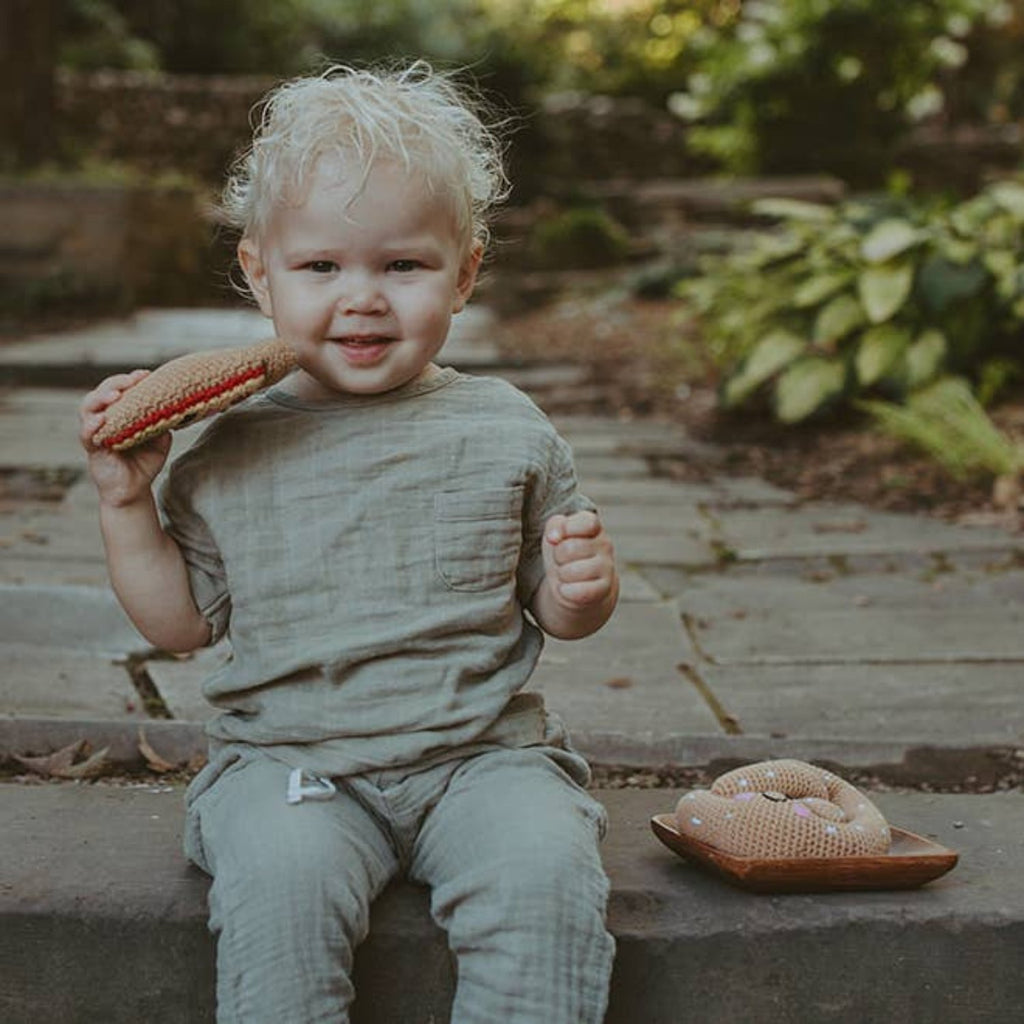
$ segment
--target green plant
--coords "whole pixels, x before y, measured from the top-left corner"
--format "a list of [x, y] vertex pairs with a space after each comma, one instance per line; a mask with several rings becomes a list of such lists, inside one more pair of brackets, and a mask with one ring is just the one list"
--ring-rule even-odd
[[700, 276], [681, 283], [676, 291], [695, 309], [712, 356], [724, 377], [721, 395], [724, 406], [737, 407], [766, 391], [773, 395], [776, 413], [783, 422], [798, 422], [839, 400], [876, 394], [905, 395], [947, 372], [983, 374], [990, 359], [1004, 360], [990, 376], [1006, 379], [1006, 357], [1020, 363], [1019, 336], [1024, 314], [1024, 183], [999, 181], [965, 202], [947, 208], [916, 206], [906, 200], [886, 199], [854, 201], [832, 207], [785, 200], [764, 200], [754, 204], [754, 211], [780, 219], [779, 230], [753, 234], [730, 254], [703, 259]]
[[[693, 124], [690, 146], [719, 159], [725, 168], [738, 173], [832, 172], [860, 185], [880, 185], [890, 169], [895, 146], [911, 123], [942, 111], [946, 101], [945, 85], [968, 60], [979, 29], [1008, 22], [1014, 16], [1011, 4], [980, 0], [748, 0], [732, 6], [732, 16], [710, 20], [693, 38], [689, 84], [670, 100], [670, 109]], [[1008, 71], [1016, 61], [1006, 60]]]
[[125, 16], [111, 0], [66, 0], [63, 6], [63, 17], [60, 27], [59, 63], [64, 66], [84, 70], [115, 68], [149, 71], [159, 68], [159, 53], [154, 43], [134, 35]]
[[969, 382], [959, 377], [944, 377], [911, 395], [905, 405], [876, 401], [865, 401], [858, 404], [871, 414], [884, 432], [912, 444], [928, 453], [954, 477], [960, 480], [980, 472], [997, 476], [1016, 476], [1024, 467], [1024, 447], [1010, 439], [997, 428], [973, 393]]
[[597, 268], [621, 262], [629, 252], [629, 238], [624, 228], [605, 211], [595, 206], [574, 206], [539, 220], [532, 231], [527, 245], [532, 258], [539, 266], [551, 268], [569, 267], [576, 268]]
[[1024, 471], [1024, 446], [1002, 432], [991, 419], [972, 391], [969, 382], [959, 377], [944, 377], [911, 395], [905, 405], [876, 401], [860, 402], [860, 406], [871, 415], [882, 431], [925, 452], [957, 479], [984, 474], [994, 478], [993, 498], [997, 505], [1016, 509], [1021, 495], [1022, 475]]

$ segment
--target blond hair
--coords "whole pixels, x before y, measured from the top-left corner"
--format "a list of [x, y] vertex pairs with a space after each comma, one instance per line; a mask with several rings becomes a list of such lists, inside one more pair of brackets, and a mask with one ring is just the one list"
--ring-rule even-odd
[[364, 181], [375, 159], [397, 160], [410, 172], [422, 174], [431, 190], [445, 194], [452, 204], [457, 230], [465, 242], [486, 242], [488, 214], [508, 193], [500, 139], [479, 113], [483, 106], [466, 91], [422, 60], [398, 69], [357, 69], [336, 64], [318, 76], [298, 78], [280, 85], [265, 98], [252, 143], [235, 165], [223, 193], [221, 209], [227, 223], [248, 237], [260, 237], [276, 204], [301, 200], [318, 161], [327, 154], [338, 154], [347, 164], [354, 158]]

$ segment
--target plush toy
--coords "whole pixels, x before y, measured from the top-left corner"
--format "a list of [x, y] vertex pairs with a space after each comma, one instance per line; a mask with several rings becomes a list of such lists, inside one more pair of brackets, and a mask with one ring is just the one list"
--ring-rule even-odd
[[145, 442], [168, 430], [175, 429], [221, 411], [283, 378], [295, 365], [294, 354], [279, 338], [253, 345], [213, 350], [181, 356], [162, 365], [130, 389], [106, 409], [104, 424], [94, 437], [96, 443], [114, 450], [124, 450]]
[[828, 771], [801, 761], [788, 759], [751, 764], [719, 776], [708, 790], [694, 790], [679, 799], [675, 812], [675, 824], [680, 833], [736, 857], [763, 858], [828, 858], [885, 854], [890, 848], [890, 829], [881, 813], [859, 790]]

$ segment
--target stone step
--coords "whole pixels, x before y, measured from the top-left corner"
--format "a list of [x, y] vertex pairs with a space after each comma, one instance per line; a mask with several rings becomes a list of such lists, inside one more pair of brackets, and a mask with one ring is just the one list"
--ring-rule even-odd
[[[606, 790], [596, 794], [609, 810], [611, 825], [602, 852], [612, 885], [608, 920], [618, 946], [607, 1024], [727, 1024], [855, 1024], [893, 1019], [915, 1024], [1018, 1020], [1024, 985], [1019, 966], [1024, 937], [1024, 804], [1019, 793], [988, 795], [876, 794], [877, 802], [891, 823], [937, 840], [961, 854], [952, 873], [913, 891], [757, 896], [734, 888], [673, 856], [649, 832], [650, 815], [673, 810], [680, 790]], [[140, 784], [133, 786], [0, 784], [0, 960], [4, 965], [0, 1018], [5, 1023], [203, 1024], [214, 1020], [214, 949], [205, 925], [207, 880], [179, 853], [183, 813], [180, 787]], [[448, 1019], [454, 977], [442, 934], [429, 918], [425, 889], [396, 882], [373, 908], [370, 937], [357, 954], [355, 1024], [437, 1024]]]
[[[142, 309], [121, 320], [99, 321], [74, 332], [37, 335], [4, 345], [0, 351], [0, 386], [12, 387], [88, 389], [96, 385], [103, 377], [141, 367], [153, 368], [176, 357], [195, 352], [254, 344], [273, 335], [272, 325], [253, 308], [214, 309]], [[492, 339], [496, 329], [494, 314], [487, 307], [472, 304], [455, 317], [440, 361], [468, 371], [506, 365]]]

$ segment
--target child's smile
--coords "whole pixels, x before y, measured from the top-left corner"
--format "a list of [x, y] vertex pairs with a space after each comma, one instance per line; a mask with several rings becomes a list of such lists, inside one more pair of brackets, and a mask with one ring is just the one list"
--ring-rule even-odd
[[352, 365], [360, 366], [367, 366], [375, 364], [387, 355], [389, 345], [395, 340], [386, 336], [382, 337], [373, 335], [365, 336], [356, 335], [347, 337], [331, 339], [333, 343], [339, 346], [346, 358]]
[[244, 239], [239, 248], [240, 259], [262, 311], [273, 318], [278, 334], [293, 346], [301, 370], [290, 386], [305, 398], [322, 398], [336, 392], [371, 394], [390, 390], [416, 378], [428, 368], [446, 340], [452, 314], [462, 309], [472, 290], [480, 254], [458, 237], [449, 202], [420, 179], [394, 163], [374, 164], [366, 176], [334, 155], [320, 160], [302, 202], [277, 206], [261, 239]]

